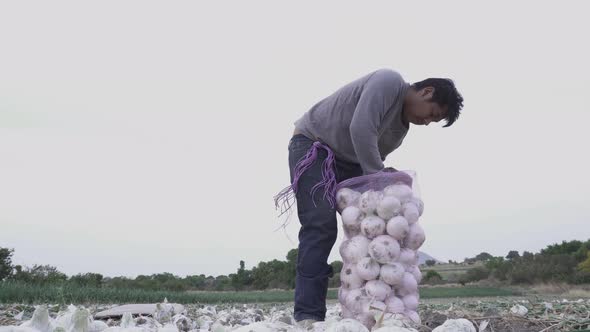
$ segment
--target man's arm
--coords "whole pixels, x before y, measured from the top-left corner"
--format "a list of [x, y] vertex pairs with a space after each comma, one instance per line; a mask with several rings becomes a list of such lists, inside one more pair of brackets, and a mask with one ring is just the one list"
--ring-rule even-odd
[[386, 167], [381, 171], [386, 172], [398, 172], [398, 170], [392, 167]]
[[386, 69], [382, 69], [375, 72], [368, 80], [361, 94], [350, 125], [350, 130], [351, 138], [356, 155], [365, 175], [375, 173], [382, 170], [384, 167], [378, 147], [378, 131], [387, 111], [394, 102], [394, 98], [399, 95], [399, 90], [402, 89], [404, 82], [400, 74], [392, 70]]

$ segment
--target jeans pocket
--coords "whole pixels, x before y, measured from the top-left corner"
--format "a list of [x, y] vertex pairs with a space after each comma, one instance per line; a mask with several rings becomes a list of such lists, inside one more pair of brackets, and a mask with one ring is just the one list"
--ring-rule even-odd
[[292, 137], [289, 142], [288, 149], [291, 151], [300, 151], [304, 150], [306, 152], [313, 145], [314, 141], [301, 134], [299, 134]]

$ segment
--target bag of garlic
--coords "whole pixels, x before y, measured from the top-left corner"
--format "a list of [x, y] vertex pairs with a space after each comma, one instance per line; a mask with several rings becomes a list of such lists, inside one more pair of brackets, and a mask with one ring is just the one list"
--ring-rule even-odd
[[336, 197], [337, 209], [340, 214], [345, 238], [339, 249], [344, 264], [340, 275], [341, 281], [338, 297], [342, 307], [342, 318], [353, 318], [359, 320], [370, 330], [383, 315], [394, 315], [419, 324], [420, 320], [417, 310], [419, 300], [418, 285], [421, 280], [421, 273], [418, 267], [418, 249], [425, 242], [425, 234], [418, 221], [423, 211], [423, 205], [413, 171], [381, 172], [349, 179], [338, 184]]

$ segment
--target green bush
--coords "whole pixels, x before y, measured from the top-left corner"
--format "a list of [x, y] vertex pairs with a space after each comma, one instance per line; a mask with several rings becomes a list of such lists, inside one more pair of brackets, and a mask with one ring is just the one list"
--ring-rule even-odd
[[426, 274], [423, 279], [422, 283], [431, 284], [438, 284], [442, 282], [443, 280], [442, 276], [437, 272], [433, 270], [428, 270]]
[[78, 274], [73, 276], [68, 279], [68, 282], [75, 285], [83, 287], [101, 287], [102, 285], [103, 277], [101, 274], [91, 273], [87, 273], [83, 274]]
[[4, 248], [0, 247], [0, 281], [1, 281], [9, 277], [12, 273], [13, 268], [12, 263], [12, 256], [14, 252], [14, 249]]
[[341, 282], [340, 279], [340, 272], [336, 272], [329, 280], [328, 287], [331, 288], [335, 288], [340, 287]]
[[460, 277], [459, 281], [462, 285], [469, 282], [473, 282], [485, 279], [490, 275], [490, 271], [487, 268], [483, 267], [475, 267], [475, 268], [468, 270], [464, 275]]

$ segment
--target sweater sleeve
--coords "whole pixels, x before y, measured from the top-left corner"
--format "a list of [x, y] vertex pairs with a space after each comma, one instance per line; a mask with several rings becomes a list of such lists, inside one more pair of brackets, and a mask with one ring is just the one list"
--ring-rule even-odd
[[350, 133], [353, 146], [356, 155], [365, 175], [375, 173], [382, 170], [384, 167], [378, 147], [378, 132], [387, 111], [393, 104], [403, 86], [404, 82], [400, 74], [390, 69], [381, 69], [372, 74], [366, 83], [361, 94], [353, 115], [350, 126]]

